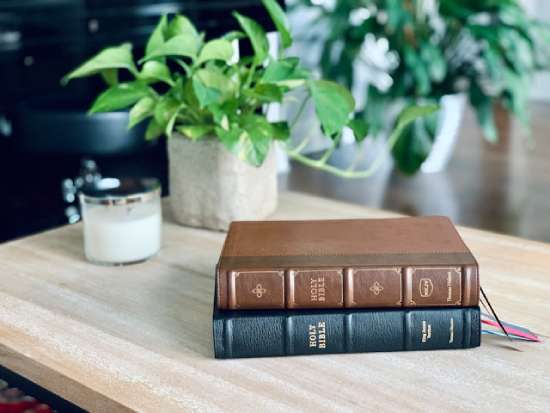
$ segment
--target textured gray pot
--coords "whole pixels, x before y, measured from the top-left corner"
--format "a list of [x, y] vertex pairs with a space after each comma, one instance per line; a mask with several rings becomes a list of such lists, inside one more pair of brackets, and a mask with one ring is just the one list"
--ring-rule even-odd
[[176, 133], [168, 142], [170, 202], [175, 220], [184, 225], [220, 230], [226, 230], [232, 220], [255, 220], [264, 219], [275, 210], [277, 203], [277, 171], [275, 150], [272, 148], [262, 166], [258, 168], [252, 166], [240, 160], [223, 146], [217, 138], [205, 138], [194, 142]]

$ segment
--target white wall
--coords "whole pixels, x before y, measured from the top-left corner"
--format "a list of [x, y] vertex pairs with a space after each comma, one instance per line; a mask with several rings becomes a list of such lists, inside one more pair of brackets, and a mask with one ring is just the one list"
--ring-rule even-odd
[[[531, 90], [531, 99], [536, 100], [550, 101], [550, 74], [549, 70], [544, 72], [540, 72], [535, 75], [534, 81]], [[543, 21], [550, 23], [550, 1], [546, 0], [522, 0], [521, 2], [531, 16]]]

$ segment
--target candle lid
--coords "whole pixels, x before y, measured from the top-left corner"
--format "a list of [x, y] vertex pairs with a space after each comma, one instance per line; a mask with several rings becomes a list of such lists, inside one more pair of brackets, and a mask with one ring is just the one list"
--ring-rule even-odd
[[160, 192], [160, 183], [158, 179], [154, 178], [102, 178], [93, 183], [87, 185], [82, 188], [79, 194], [82, 200], [88, 203], [107, 205], [121, 205], [139, 202], [144, 202], [157, 197]]

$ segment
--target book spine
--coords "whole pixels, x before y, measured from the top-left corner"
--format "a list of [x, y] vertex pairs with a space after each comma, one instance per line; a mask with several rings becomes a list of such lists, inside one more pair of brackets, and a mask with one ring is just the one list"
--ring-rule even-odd
[[478, 269], [477, 264], [457, 266], [409, 266], [359, 267], [264, 269], [220, 270], [218, 274], [218, 307], [222, 309], [279, 309], [336, 308], [423, 307], [460, 307], [477, 306], [479, 302], [479, 284]]
[[480, 318], [479, 307], [474, 308], [395, 310], [287, 311], [255, 312], [216, 311], [214, 315], [214, 349], [216, 358], [233, 358], [343, 353], [473, 348], [480, 345]]

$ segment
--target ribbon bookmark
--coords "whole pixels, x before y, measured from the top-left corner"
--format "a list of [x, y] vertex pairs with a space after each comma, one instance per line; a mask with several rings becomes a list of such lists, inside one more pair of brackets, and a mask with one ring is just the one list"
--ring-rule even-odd
[[505, 329], [502, 323], [498, 317], [487, 297], [482, 287], [480, 285], [480, 290], [483, 298], [489, 307], [491, 313], [495, 319], [501, 329], [511, 342], [512, 340], [507, 331]]
[[[535, 334], [529, 331], [518, 326], [511, 327], [513, 326], [508, 323], [503, 323], [505, 331], [510, 336], [514, 338], [519, 338], [530, 341], [535, 342], [541, 342], [540, 338]], [[485, 320], [485, 319], [480, 321], [483, 323], [494, 327], [498, 327], [498, 323], [494, 321], [490, 320]], [[491, 333], [495, 333], [492, 330]]]
[[492, 315], [481, 313], [487, 319], [482, 319], [481, 322], [486, 325], [499, 328], [502, 332], [498, 332], [490, 330], [481, 330], [485, 334], [491, 334], [499, 336], [506, 337], [511, 341], [514, 339], [524, 340], [534, 342], [541, 342], [540, 338], [534, 333], [524, 327], [501, 321], [495, 311], [483, 289], [480, 286], [480, 290], [482, 295], [480, 301], [485, 310]]

